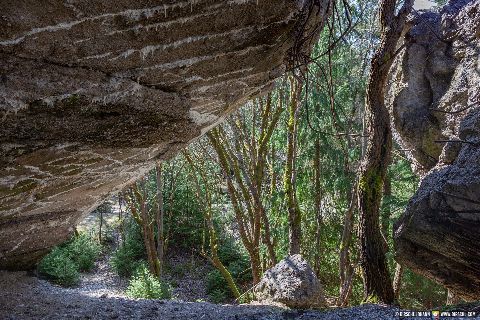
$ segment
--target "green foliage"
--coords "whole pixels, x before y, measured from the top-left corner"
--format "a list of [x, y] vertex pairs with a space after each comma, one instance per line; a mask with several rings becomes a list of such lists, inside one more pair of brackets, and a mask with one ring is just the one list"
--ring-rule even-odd
[[227, 295], [229, 291], [227, 285], [227, 284], [220, 272], [216, 269], [215, 269], [208, 273], [206, 280], [206, 286], [207, 292], [209, 295], [215, 291], [220, 291], [224, 292], [225, 295]]
[[70, 240], [59, 246], [54, 248], [51, 252], [42, 259], [38, 266], [39, 273], [56, 283], [65, 286], [73, 286], [79, 282], [79, 271], [89, 271], [94, 268], [94, 263], [101, 251], [100, 245], [91, 237], [85, 234], [81, 234], [74, 237]]
[[204, 227], [203, 213], [200, 209], [200, 207], [195, 206], [190, 203], [188, 206], [182, 201], [188, 201], [187, 198], [183, 198], [179, 204], [184, 204], [182, 209], [178, 208], [172, 209], [175, 210], [176, 216], [167, 218], [166, 225], [170, 234], [169, 244], [178, 249], [190, 250], [193, 248], [199, 249], [202, 243], [202, 237], [204, 230], [203, 225]]
[[133, 221], [131, 220], [127, 222], [125, 229], [125, 239], [115, 251], [112, 256], [110, 262], [114, 270], [120, 275], [125, 277], [129, 277], [134, 274], [135, 271], [141, 262], [146, 256], [145, 250], [139, 226]]
[[434, 282], [414, 273], [407, 269], [404, 274], [399, 300], [401, 306], [411, 309], [428, 309], [443, 305], [445, 303], [447, 296], [447, 290], [441, 286]]
[[434, 1], [437, 5], [438, 6], [440, 7], [445, 5], [448, 1], [449, 0], [433, 0], [433, 3]]
[[225, 291], [226, 290], [218, 289], [213, 289], [213, 290], [209, 292], [209, 297], [212, 303], [221, 303], [226, 301], [228, 297]]
[[147, 265], [143, 263], [137, 267], [135, 274], [130, 281], [126, 293], [130, 297], [134, 298], [153, 299], [171, 299], [172, 295], [172, 289], [170, 285], [165, 282], [161, 281], [149, 272]]
[[[338, 16], [335, 38], [343, 39], [328, 54], [324, 54], [332, 38], [327, 32], [323, 33], [312, 54], [320, 58], [308, 67], [309, 80], [305, 79], [299, 102], [297, 147], [298, 153], [295, 159], [296, 196], [300, 207], [302, 224], [302, 254], [314, 268], [324, 286], [326, 296], [339, 296], [339, 256], [345, 215], [350, 203], [352, 189], [365, 145], [365, 113], [364, 106], [369, 60], [379, 40], [375, 14], [379, 1], [364, 0], [350, 2], [355, 30], [341, 37], [339, 32], [348, 22]], [[205, 229], [204, 211], [197, 196], [184, 159], [180, 156], [163, 164], [163, 193], [165, 213], [165, 232], [167, 252], [177, 250], [200, 251], [207, 248], [208, 234]], [[192, 155], [201, 151], [207, 184], [211, 186], [214, 221], [219, 240], [218, 245], [219, 257], [241, 289], [248, 290], [252, 282], [249, 258], [240, 242], [234, 239], [239, 236], [231, 202], [227, 193], [226, 176], [237, 172], [223, 172], [205, 142], [200, 141], [189, 148]], [[287, 128], [291, 120], [284, 111], [267, 145], [266, 168], [259, 193], [268, 220], [276, 257], [283, 257], [288, 253], [288, 225], [283, 180], [286, 156]], [[394, 152], [388, 175], [391, 181], [391, 194], [383, 198], [381, 210], [381, 225], [390, 249], [387, 258], [392, 275], [395, 267], [392, 233], [393, 225], [405, 208], [409, 200], [416, 190], [418, 179], [402, 156]], [[446, 290], [424, 278], [407, 271], [404, 278], [399, 300], [404, 308], [425, 308], [443, 303]], [[116, 271], [123, 276], [131, 276], [145, 257], [145, 251], [139, 227], [133, 222], [126, 224], [125, 239], [113, 255], [111, 262]], [[350, 265], [355, 268], [349, 305], [359, 304], [364, 300], [362, 279], [359, 272], [358, 217], [356, 210], [353, 215], [352, 241], [348, 244]], [[251, 102], [233, 118], [233, 122], [246, 122], [241, 143], [249, 144], [251, 139], [260, 139], [260, 119], [257, 102]], [[232, 298], [229, 288], [219, 271], [213, 270], [206, 277], [207, 291], [212, 302], [223, 302]], [[155, 279], [141, 271], [131, 280], [131, 294], [140, 297], [158, 296], [155, 292], [162, 291]], [[289, 99], [290, 85], [285, 77], [278, 82], [277, 89], [272, 92], [272, 104], [286, 109]], [[358, 183], [358, 188], [381, 190], [382, 181], [374, 171], [370, 173]], [[148, 208], [156, 208], [156, 188], [155, 173], [151, 172], [146, 181]], [[180, 279], [188, 272], [196, 272], [179, 267], [169, 268], [167, 262], [164, 271]], [[250, 168], [249, 156], [255, 158], [255, 149], [238, 160], [245, 167], [238, 170], [246, 176]], [[268, 254], [264, 242], [259, 242], [262, 266], [268, 263]], [[315, 172], [320, 172], [320, 208], [317, 207]], [[232, 124], [223, 124], [227, 137], [233, 135]], [[245, 213], [248, 208], [245, 203], [240, 203], [240, 209]], [[320, 238], [320, 246], [315, 244]]]
[[44, 257], [38, 266], [39, 273], [47, 277], [51, 281], [63, 286], [72, 286], [76, 285], [79, 281], [79, 276], [78, 267], [72, 259], [71, 259], [69, 254], [64, 248], [56, 247], [49, 254]]
[[68, 253], [70, 257], [75, 263], [78, 267], [79, 271], [89, 271], [94, 268], [95, 261], [98, 257], [101, 251], [101, 247], [100, 244], [87, 234], [81, 234], [75, 238], [70, 242], [66, 245], [65, 249]]

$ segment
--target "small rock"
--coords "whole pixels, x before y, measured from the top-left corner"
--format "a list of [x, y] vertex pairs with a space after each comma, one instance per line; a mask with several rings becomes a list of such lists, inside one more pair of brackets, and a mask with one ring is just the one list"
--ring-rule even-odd
[[297, 254], [285, 258], [272, 268], [266, 271], [261, 280], [254, 290], [255, 297], [257, 301], [276, 302], [281, 303], [289, 307], [299, 309], [318, 308], [326, 305], [322, 286], [309, 264], [302, 256]]

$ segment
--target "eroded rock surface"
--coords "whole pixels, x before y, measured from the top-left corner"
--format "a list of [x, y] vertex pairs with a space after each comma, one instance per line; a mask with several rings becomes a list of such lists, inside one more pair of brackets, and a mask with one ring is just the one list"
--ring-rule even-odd
[[322, 285], [309, 264], [300, 254], [288, 256], [273, 267], [265, 272], [261, 280], [254, 289], [255, 299], [259, 301], [272, 302], [280, 303], [291, 308], [304, 309], [323, 307], [326, 306]]
[[155, 160], [166, 158], [199, 136], [248, 99], [270, 89], [274, 79], [284, 72], [286, 63], [309, 50], [324, 23], [329, 1], [186, 0], [52, 1], [41, 4], [33, 0], [0, 1], [0, 268], [28, 268], [52, 246], [66, 239], [79, 219], [93, 209], [105, 198], [133, 181], [150, 169]]
[[396, 259], [413, 270], [439, 282], [467, 300], [472, 300], [480, 298], [480, 87], [480, 1], [451, 1], [439, 12], [426, 12], [415, 18], [413, 28], [405, 36], [406, 46], [398, 58], [390, 90], [391, 113], [398, 140], [411, 158], [418, 173], [424, 177], [416, 194], [410, 202], [405, 213], [395, 226]]

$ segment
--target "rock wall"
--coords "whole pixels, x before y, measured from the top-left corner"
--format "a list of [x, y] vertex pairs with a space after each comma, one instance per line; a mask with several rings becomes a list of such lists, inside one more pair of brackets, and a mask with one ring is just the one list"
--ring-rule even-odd
[[480, 92], [480, 1], [452, 0], [439, 12], [427, 12], [415, 15], [412, 29], [405, 35], [405, 47], [397, 59], [391, 81], [389, 103], [396, 138], [412, 161], [414, 168], [423, 178], [418, 190], [410, 202], [404, 214], [395, 225], [394, 236], [397, 260], [411, 269], [442, 284], [467, 300], [480, 299]]
[[66, 239], [77, 222], [107, 197], [146, 173], [157, 159], [165, 159], [208, 130], [245, 101], [270, 89], [274, 80], [285, 71], [285, 64], [307, 52], [315, 41], [327, 15], [329, 0], [120, 0], [116, 1], [84, 0], [49, 1], [42, 4], [34, 0], [7, 0], [0, 3], [0, 268], [29, 268], [54, 245]]

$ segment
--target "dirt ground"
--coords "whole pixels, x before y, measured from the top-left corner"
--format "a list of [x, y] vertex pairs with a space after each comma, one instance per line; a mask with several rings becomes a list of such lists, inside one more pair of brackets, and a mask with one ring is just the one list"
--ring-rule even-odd
[[366, 305], [350, 308], [321, 311], [298, 311], [263, 305], [217, 305], [209, 303], [132, 299], [105, 292], [100, 296], [77, 290], [59, 287], [40, 279], [26, 272], [14, 272], [0, 271], [0, 319], [16, 320], [33, 319], [146, 319], [179, 320], [199, 319], [212, 320], [281, 320], [297, 319], [302, 320], [363, 320], [398, 319], [395, 315], [396, 308], [377, 305]]

